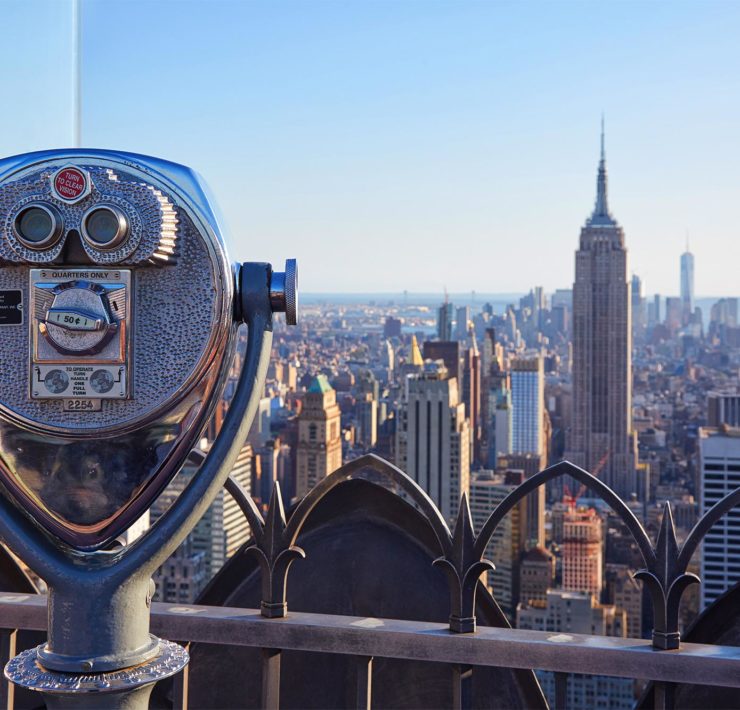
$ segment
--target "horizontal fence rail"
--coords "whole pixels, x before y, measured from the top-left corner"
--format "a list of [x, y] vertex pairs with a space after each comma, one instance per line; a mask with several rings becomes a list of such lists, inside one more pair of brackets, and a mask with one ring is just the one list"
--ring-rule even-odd
[[[487, 627], [478, 627], [476, 634], [458, 634], [450, 631], [448, 624], [293, 612], [284, 618], [267, 619], [257, 610], [237, 608], [153, 603], [151, 631], [163, 637], [182, 641], [340, 654], [364, 657], [380, 657], [466, 665], [546, 670], [565, 673], [580, 673], [672, 682], [700, 679], [703, 684], [740, 688], [740, 647], [685, 643], [677, 650], [667, 652], [654, 649], [648, 640]], [[47, 624], [46, 599], [45, 595], [25, 595], [0, 593], [0, 629], [45, 631]]]

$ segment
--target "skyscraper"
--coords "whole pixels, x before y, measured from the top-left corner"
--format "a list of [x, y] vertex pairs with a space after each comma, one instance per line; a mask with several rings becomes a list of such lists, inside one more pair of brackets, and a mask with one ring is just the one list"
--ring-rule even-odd
[[264, 446], [255, 449], [253, 462], [252, 483], [252, 493], [255, 501], [266, 507], [271, 497], [275, 482], [280, 482], [281, 493], [285, 496], [287, 488], [286, 481], [289, 475], [290, 459], [290, 447], [281, 442], [279, 436], [267, 441]]
[[491, 450], [494, 446], [495, 438], [495, 400], [491, 395], [492, 376], [494, 367], [494, 357], [496, 344], [494, 328], [486, 328], [483, 338], [479, 358], [480, 380], [480, 412], [479, 423], [480, 439], [478, 461], [484, 465], [488, 465]]
[[680, 285], [680, 294], [683, 326], [688, 324], [694, 308], [694, 255], [689, 251], [688, 242], [687, 243], [686, 251], [680, 256], [680, 268], [681, 272]]
[[440, 340], [436, 341], [425, 341], [423, 344], [423, 360], [443, 360], [447, 373], [447, 378], [457, 378], [458, 388], [460, 393], [463, 376], [463, 369], [461, 359], [461, 345], [458, 341], [446, 340], [448, 341]]
[[[740, 486], [740, 429], [726, 426], [719, 428], [699, 428], [700, 465], [700, 515], [702, 516], [722, 498]], [[706, 608], [740, 579], [740, 522], [734, 513], [725, 515], [705, 536], [701, 550], [701, 609]]]
[[627, 636], [633, 638], [642, 638], [642, 619], [643, 615], [642, 602], [643, 591], [641, 582], [633, 578], [633, 571], [627, 564], [607, 563], [605, 567], [605, 586], [607, 593], [607, 601], [626, 613]]
[[639, 275], [633, 274], [631, 284], [631, 296], [633, 339], [637, 336], [642, 335], [646, 324], [645, 311], [645, 300], [642, 295], [642, 283]]
[[542, 358], [538, 355], [527, 357], [521, 357], [513, 359], [510, 366], [511, 392], [513, 411], [512, 447], [513, 453], [526, 453], [541, 454], [544, 449], [543, 425], [544, 421], [544, 375]]
[[627, 274], [627, 255], [622, 228], [609, 212], [607, 197], [607, 176], [602, 123], [601, 152], [597, 181], [597, 196], [594, 210], [581, 231], [579, 248], [576, 254], [576, 270], [573, 294], [573, 418], [566, 458], [597, 475], [624, 497], [636, 490], [635, 468], [636, 449], [631, 422], [631, 328], [630, 287]]
[[392, 316], [387, 316], [385, 320], [384, 329], [383, 334], [385, 338], [390, 338], [395, 337], [400, 338], [402, 330], [403, 321]]
[[661, 298], [659, 294], [655, 294], [653, 299], [654, 315], [654, 322], [651, 324], [654, 325], [661, 322]]
[[534, 547], [525, 552], [521, 559], [519, 571], [520, 576], [519, 599], [523, 605], [528, 605], [532, 600], [547, 601], [547, 591], [554, 586], [555, 576], [555, 557], [543, 547]]
[[708, 426], [713, 427], [720, 427], [725, 424], [731, 427], [740, 427], [740, 393], [730, 393], [710, 392], [707, 399], [708, 421]]
[[647, 308], [646, 312], [647, 320], [647, 326], [648, 330], [652, 330], [660, 321], [660, 296], [656, 294], [652, 300], [647, 302]]
[[602, 522], [595, 510], [590, 508], [587, 509], [573, 509], [565, 514], [563, 528], [563, 557], [562, 561], [563, 579], [562, 585], [564, 590], [585, 591], [599, 598], [601, 591], [603, 578], [602, 533]]
[[665, 302], [665, 325], [673, 338], [676, 334], [683, 324], [682, 302], [680, 298], [672, 297], [666, 297]]
[[457, 307], [456, 316], [455, 337], [459, 340], [463, 340], [467, 337], [470, 318], [470, 307], [468, 306]]
[[[545, 415], [544, 400], [544, 381], [543, 358], [538, 354], [512, 359], [510, 369], [512, 412], [512, 451], [514, 455], [507, 465], [525, 470], [528, 478], [546, 467], [547, 460], [546, 452], [547, 446], [544, 434]], [[528, 524], [527, 539], [529, 544], [544, 545], [545, 487], [541, 486], [527, 496], [528, 512]], [[523, 456], [527, 457], [523, 462], [513, 460]]]
[[395, 352], [390, 340], [385, 339], [381, 345], [380, 361], [383, 369], [382, 377], [385, 384], [393, 380], [395, 372]]
[[446, 298], [445, 301], [438, 309], [437, 327], [437, 338], [442, 341], [451, 341], [453, 332], [453, 304], [448, 302]]
[[494, 466], [499, 454], [512, 454], [512, 413], [511, 394], [509, 390], [499, 391], [494, 412], [494, 426], [493, 457], [489, 451], [489, 458], [493, 458]]
[[452, 520], [456, 517], [461, 494], [469, 491], [470, 453], [470, 432], [464, 405], [459, 399], [457, 378], [448, 378], [446, 369], [442, 361], [426, 362], [422, 373], [407, 376], [404, 397], [397, 414], [396, 445], [396, 464], [420, 485], [435, 502], [447, 520]]
[[[526, 545], [527, 527], [527, 508], [526, 501], [519, 501], [505, 517], [497, 528], [486, 548], [485, 557], [494, 563], [495, 569], [488, 573], [487, 584], [493, 591], [496, 601], [513, 621], [518, 599], [519, 562]], [[489, 471], [479, 471], [470, 480], [470, 503], [471, 515], [476, 533], [480, 530], [491, 513], [524, 479], [522, 471], [508, 471], [503, 474], [493, 474]]]
[[355, 408], [355, 417], [357, 426], [356, 437], [356, 443], [367, 449], [372, 449], [375, 445], [377, 441], [378, 413], [378, 403], [371, 393], [365, 392], [357, 396]]
[[325, 375], [321, 374], [313, 378], [308, 388], [303, 404], [303, 408], [298, 418], [297, 474], [296, 495], [302, 497], [321, 480], [341, 466], [342, 460], [340, 409], [336, 402], [336, 393], [329, 383]]
[[[154, 577], [158, 587], [158, 599], [192, 603], [203, 587], [250, 536], [250, 528], [235, 499], [223, 488], [178, 551], [157, 572]], [[192, 450], [181, 470], [151, 507], [152, 522], [156, 522], [167, 510], [199, 471], [210, 445], [207, 441], [202, 440], [199, 449]], [[247, 494], [251, 495], [253, 448], [247, 443], [242, 448], [232, 470], [231, 476], [237, 481]]]
[[481, 461], [480, 454], [480, 421], [481, 399], [481, 360], [474, 332], [471, 330], [468, 340], [470, 346], [463, 351], [463, 359], [461, 390], [461, 397], [465, 405], [466, 416], [469, 420], [471, 436], [472, 460], [477, 463]]

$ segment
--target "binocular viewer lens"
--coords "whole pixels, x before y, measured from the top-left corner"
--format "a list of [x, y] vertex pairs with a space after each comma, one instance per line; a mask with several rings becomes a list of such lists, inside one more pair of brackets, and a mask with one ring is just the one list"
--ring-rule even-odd
[[125, 216], [118, 208], [111, 205], [98, 205], [84, 215], [82, 222], [82, 236], [92, 246], [98, 249], [112, 249], [124, 242], [128, 235], [128, 222]]
[[[55, 208], [50, 205], [35, 203], [21, 209], [16, 217], [14, 225], [16, 234], [20, 242], [26, 247], [37, 251], [52, 247], [58, 242], [63, 230], [62, 220]], [[81, 232], [86, 242], [95, 249], [104, 250], [114, 249], [127, 240], [129, 232], [129, 223], [124, 213], [117, 206], [104, 204], [93, 207], [82, 217]]]
[[32, 204], [22, 209], [17, 216], [15, 222], [15, 230], [19, 239], [24, 246], [35, 250], [44, 249], [54, 245], [61, 235], [62, 228], [60, 216], [50, 205]]

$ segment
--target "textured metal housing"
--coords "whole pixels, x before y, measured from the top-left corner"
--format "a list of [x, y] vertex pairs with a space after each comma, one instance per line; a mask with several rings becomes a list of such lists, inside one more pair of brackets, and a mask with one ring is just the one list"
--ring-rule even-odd
[[[29, 302], [29, 275], [31, 268], [126, 268], [132, 271], [133, 318], [129, 397], [103, 400], [100, 411], [64, 411], [63, 399], [38, 400], [29, 397], [30, 340], [34, 315], [27, 312], [23, 324], [2, 326], [0, 350], [0, 476], [6, 489], [50, 531], [77, 547], [97, 547], [111, 539], [138, 517], [177, 470], [182, 452], [193, 447], [223, 386], [227, 369], [223, 364], [233, 356], [235, 327], [233, 321], [234, 279], [217, 220], [199, 178], [187, 168], [153, 158], [125, 153], [61, 149], [0, 160], [0, 290], [20, 290], [26, 307]], [[63, 235], [49, 251], [29, 250], [19, 243], [12, 227], [17, 211], [29, 202], [48, 202], [62, 215]], [[99, 250], [80, 237], [81, 220], [97, 204], [114, 205], [126, 215], [130, 237], [114, 249]], [[80, 501], [65, 502], [58, 489], [78, 485], [68, 461], [80, 458], [87, 466], [92, 456], [101, 457], [100, 466], [116, 484], [96, 493], [97, 498], [82, 511]], [[56, 198], [50, 179], [61, 166], [76, 165], [90, 177], [91, 192], [72, 204]], [[62, 466], [64, 479], [56, 483], [53, 476]], [[105, 447], [92, 443], [106, 438]]]

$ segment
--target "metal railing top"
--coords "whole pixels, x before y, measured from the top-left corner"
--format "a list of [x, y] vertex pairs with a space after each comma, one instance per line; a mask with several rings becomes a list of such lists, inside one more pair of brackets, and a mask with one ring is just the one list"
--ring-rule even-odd
[[[740, 688], [740, 647], [685, 643], [677, 650], [655, 650], [648, 640], [487, 627], [479, 627], [474, 634], [451, 633], [447, 624], [439, 623], [293, 612], [284, 618], [267, 619], [256, 609], [153, 603], [151, 631], [166, 638], [182, 641], [352, 655], [356, 656], [406, 659], [464, 665], [538, 669], [566, 673], [592, 674], [670, 682], [700, 680], [704, 684]], [[0, 593], [0, 629], [46, 630], [46, 596]]]

